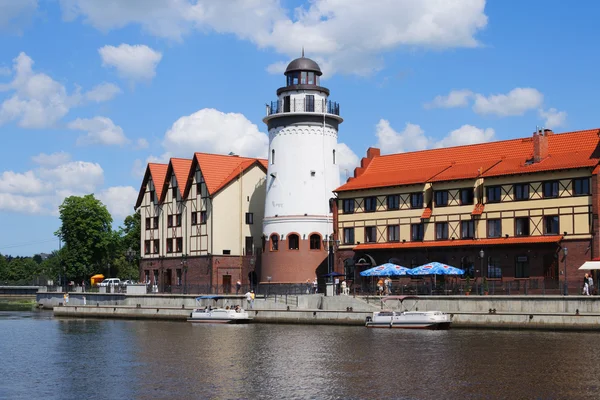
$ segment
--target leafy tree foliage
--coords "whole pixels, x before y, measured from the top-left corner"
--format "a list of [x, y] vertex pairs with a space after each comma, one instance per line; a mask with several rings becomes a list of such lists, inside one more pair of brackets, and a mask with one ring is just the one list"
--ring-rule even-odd
[[88, 278], [91, 272], [103, 271], [107, 269], [111, 249], [114, 243], [111, 225], [113, 220], [105, 205], [91, 194], [82, 197], [72, 196], [65, 199], [59, 208], [59, 213], [62, 224], [56, 234], [64, 244], [60, 253], [62, 266], [68, 279], [77, 281]]

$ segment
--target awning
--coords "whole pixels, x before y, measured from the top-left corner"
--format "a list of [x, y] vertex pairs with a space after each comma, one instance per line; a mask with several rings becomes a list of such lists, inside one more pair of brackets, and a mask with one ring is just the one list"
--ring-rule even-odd
[[564, 237], [561, 235], [553, 235], [551, 236], [538, 236], [520, 237], [498, 238], [474, 239], [441, 240], [433, 241], [423, 241], [411, 242], [361, 243], [353, 248], [354, 251], [368, 250], [401, 249], [427, 248], [446, 247], [481, 246], [519, 245], [524, 244], [540, 244], [557, 243]]
[[586, 261], [580, 268], [579, 266], [579, 270], [600, 270], [600, 261]]

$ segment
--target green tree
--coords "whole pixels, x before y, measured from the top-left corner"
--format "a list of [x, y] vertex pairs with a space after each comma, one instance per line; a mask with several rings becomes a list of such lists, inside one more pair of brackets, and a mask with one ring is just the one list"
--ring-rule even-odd
[[92, 194], [81, 196], [71, 196], [65, 199], [59, 208], [59, 213], [62, 224], [56, 234], [65, 245], [60, 252], [60, 260], [65, 271], [68, 279], [75, 280], [87, 279], [94, 272], [104, 272], [111, 255], [111, 248], [114, 243], [111, 225], [113, 220], [105, 205]]
[[0, 255], [0, 284], [2, 284], [8, 280], [8, 262], [5, 257], [1, 254]]

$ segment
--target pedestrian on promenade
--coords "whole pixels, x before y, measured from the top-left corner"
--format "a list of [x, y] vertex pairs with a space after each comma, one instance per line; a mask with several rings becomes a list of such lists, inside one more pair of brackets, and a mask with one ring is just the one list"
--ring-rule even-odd
[[240, 293], [239, 292], [241, 288], [242, 285], [240, 280], [238, 279], [236, 283], [236, 295]]
[[254, 290], [252, 290], [250, 291], [251, 295], [251, 306], [252, 310], [254, 308], [254, 304], [255, 296]]
[[588, 274], [586, 273], [584, 277], [583, 283], [583, 287], [582, 294], [584, 295], [588, 295], [589, 297], [589, 287]]
[[588, 286], [589, 294], [592, 295], [594, 294], [594, 284], [591, 272], [588, 277]]
[[384, 286], [383, 288], [384, 284], [382, 277], [381, 279], [380, 277], [377, 283], [377, 290], [379, 295], [381, 296], [383, 294]]
[[314, 294], [317, 294], [318, 290], [318, 281], [316, 276], [315, 279], [313, 281], [313, 290]]

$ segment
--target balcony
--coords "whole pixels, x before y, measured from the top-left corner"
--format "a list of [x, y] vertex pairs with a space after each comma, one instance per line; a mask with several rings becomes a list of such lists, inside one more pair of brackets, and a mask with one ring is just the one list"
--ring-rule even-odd
[[340, 116], [340, 107], [338, 103], [333, 101], [316, 99], [305, 98], [303, 99], [292, 99], [289, 101], [284, 101], [280, 100], [271, 102], [271, 104], [267, 106], [267, 116], [284, 113], [317, 113], [321, 114], [325, 113]]

